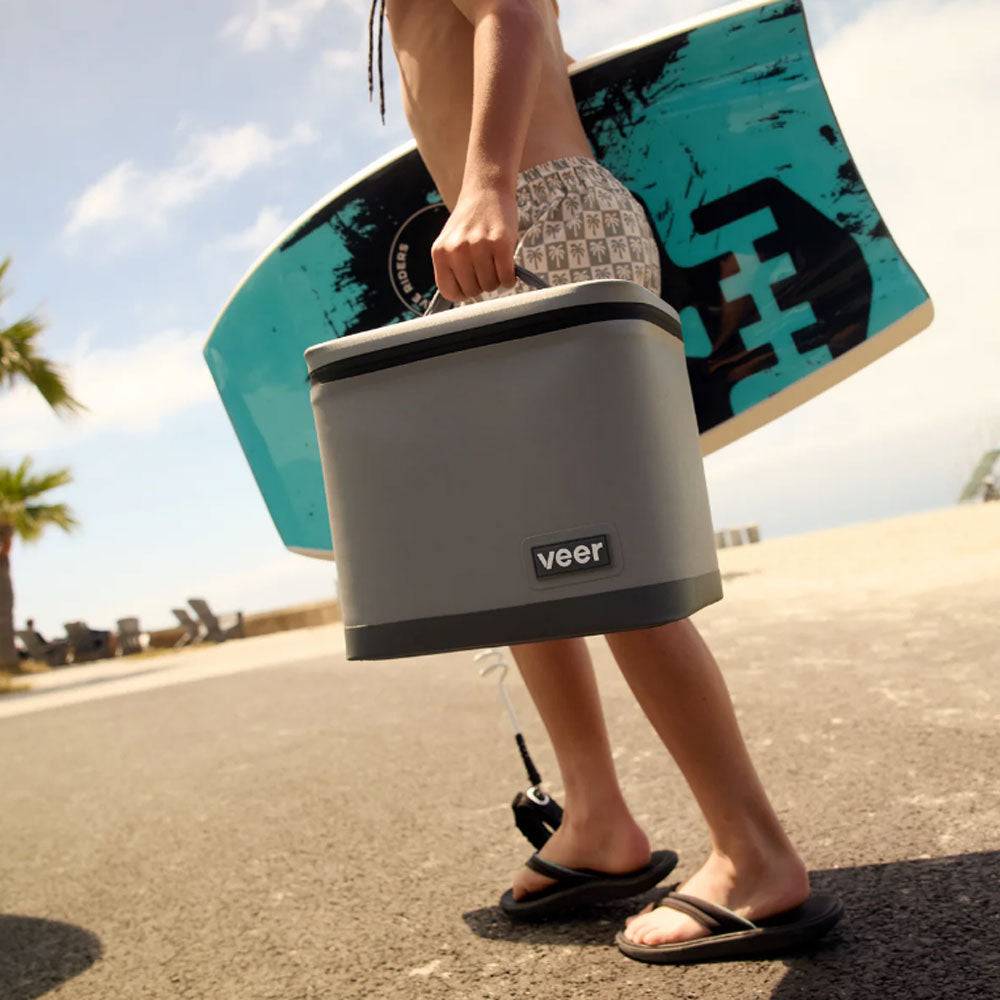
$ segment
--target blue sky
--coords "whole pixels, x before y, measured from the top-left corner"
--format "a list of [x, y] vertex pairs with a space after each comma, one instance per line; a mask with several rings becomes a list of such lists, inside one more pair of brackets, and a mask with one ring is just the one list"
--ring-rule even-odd
[[[33, 615], [46, 632], [75, 617], [103, 625], [136, 613], [147, 627], [166, 625], [188, 596], [205, 596], [221, 610], [271, 608], [331, 595], [336, 569], [283, 551], [201, 359], [201, 346], [222, 305], [252, 263], [292, 221], [345, 179], [407, 138], [393, 69], [387, 59], [387, 127], [366, 100], [366, 0], [210, 0], [191, 6], [162, 2], [36, 0], [7, 7], [0, 48], [4, 151], [0, 164], [0, 255], [14, 255], [3, 321], [36, 311], [45, 320], [44, 351], [67, 366], [75, 390], [91, 411], [73, 423], [56, 420], [25, 390], [0, 396], [0, 462], [13, 464], [29, 453], [40, 469], [71, 465], [76, 481], [60, 493], [82, 524], [71, 537], [55, 531], [33, 546], [17, 545], [12, 556], [18, 619]], [[834, 390], [709, 458], [707, 468], [716, 526], [755, 522], [771, 537], [946, 505], [953, 501], [977, 455], [1000, 438], [1000, 341], [996, 328], [995, 235], [1000, 226], [995, 187], [1000, 90], [995, 54], [1000, 12], [995, 0], [805, 0], [821, 70], [855, 160], [893, 234], [936, 301], [933, 328]], [[562, 19], [567, 49], [579, 58], [716, 7], [688, 0], [618, 0], [609, 19], [606, 0], [564, 0]]]

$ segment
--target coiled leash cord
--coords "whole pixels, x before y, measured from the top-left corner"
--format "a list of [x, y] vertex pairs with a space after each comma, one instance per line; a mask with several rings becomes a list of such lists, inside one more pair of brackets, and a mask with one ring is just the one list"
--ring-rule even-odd
[[518, 792], [511, 803], [516, 826], [536, 849], [540, 849], [560, 825], [563, 813], [559, 804], [541, 789], [542, 778], [529, 753], [513, 706], [504, 687], [504, 681], [509, 668], [501, 650], [494, 648], [477, 653], [474, 658], [475, 662], [484, 664], [479, 668], [479, 676], [484, 677], [498, 671], [498, 690], [513, 730], [516, 744], [525, 767], [530, 785], [526, 790]]

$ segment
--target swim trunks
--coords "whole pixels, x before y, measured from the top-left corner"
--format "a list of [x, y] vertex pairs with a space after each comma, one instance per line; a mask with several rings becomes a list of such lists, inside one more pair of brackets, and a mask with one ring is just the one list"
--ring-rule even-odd
[[[520, 172], [517, 184], [519, 237], [514, 260], [553, 286], [604, 278], [632, 280], [659, 295], [660, 287], [659, 251], [643, 207], [612, 173], [588, 157], [570, 157], [545, 162]], [[520, 280], [512, 289], [502, 289], [479, 296], [482, 301], [529, 290]]]

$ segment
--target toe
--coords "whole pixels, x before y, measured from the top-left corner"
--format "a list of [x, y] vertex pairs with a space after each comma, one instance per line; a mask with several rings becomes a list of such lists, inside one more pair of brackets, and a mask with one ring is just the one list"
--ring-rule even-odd
[[685, 915], [667, 908], [660, 907], [651, 912], [638, 915], [626, 924], [624, 935], [627, 940], [635, 944], [654, 946], [691, 940], [705, 936], [709, 933], [703, 926]]
[[649, 903], [643, 909], [632, 915], [626, 917], [625, 921], [626, 935], [627, 940], [633, 940], [631, 933], [639, 933], [642, 927], [649, 922], [644, 919], [656, 909], [656, 903]]
[[644, 934], [648, 923], [644, 914], [640, 914], [632, 917], [627, 918], [624, 936], [627, 940], [635, 944], [644, 944]]
[[515, 902], [531, 894], [539, 892], [553, 884], [554, 880], [541, 875], [526, 868], [522, 868], [518, 873], [513, 882], [512, 891]]

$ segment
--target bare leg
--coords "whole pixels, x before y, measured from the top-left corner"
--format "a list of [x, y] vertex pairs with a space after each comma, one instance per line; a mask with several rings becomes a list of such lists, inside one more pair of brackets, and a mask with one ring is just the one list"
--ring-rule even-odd
[[[725, 906], [752, 920], [779, 913], [801, 903], [810, 894], [806, 869], [781, 826], [756, 773], [743, 740], [722, 675], [711, 653], [690, 620], [650, 629], [607, 636], [609, 645], [637, 700], [682, 771], [707, 821], [712, 847], [708, 862], [679, 890]], [[631, 919], [625, 935], [634, 942], [652, 945], [694, 938], [708, 933], [698, 923], [675, 911], [661, 908]]]
[[[591, 660], [584, 639], [573, 639], [515, 646], [511, 650], [553, 744], [565, 789], [563, 822], [539, 854], [545, 859], [572, 867], [583, 867], [611, 873], [630, 872], [648, 863], [650, 855], [648, 839], [630, 814], [618, 784]], [[513, 889], [517, 900], [552, 883], [550, 879], [524, 868], [514, 880]]]

